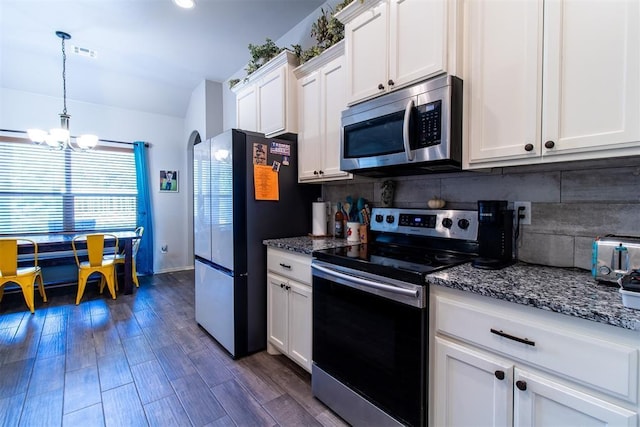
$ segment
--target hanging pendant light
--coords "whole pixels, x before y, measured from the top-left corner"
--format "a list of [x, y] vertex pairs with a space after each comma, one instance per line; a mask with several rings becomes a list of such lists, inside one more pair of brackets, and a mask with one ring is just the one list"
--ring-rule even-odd
[[69, 120], [71, 116], [67, 114], [66, 97], [66, 60], [65, 41], [70, 39], [71, 37], [68, 33], [60, 31], [56, 31], [56, 35], [61, 39], [63, 64], [62, 68], [63, 88], [63, 111], [60, 115], [60, 128], [56, 128], [52, 129], [48, 132], [38, 129], [28, 129], [27, 132], [31, 140], [36, 143], [48, 145], [51, 149], [62, 150], [68, 148], [75, 151], [80, 150], [84, 151], [92, 149], [98, 144], [98, 138], [96, 135], [86, 134], [75, 137], [76, 148], [72, 143], [69, 128]]

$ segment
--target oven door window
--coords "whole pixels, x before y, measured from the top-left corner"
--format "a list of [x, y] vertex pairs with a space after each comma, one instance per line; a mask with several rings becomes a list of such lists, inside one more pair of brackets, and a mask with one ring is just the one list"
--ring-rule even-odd
[[314, 276], [313, 281], [313, 361], [322, 369], [391, 415], [403, 422], [412, 425], [422, 425], [426, 412], [426, 373], [427, 311], [399, 303]]
[[403, 132], [404, 114], [404, 110], [383, 116], [349, 125], [344, 127], [344, 158], [362, 158], [399, 153], [404, 152]]

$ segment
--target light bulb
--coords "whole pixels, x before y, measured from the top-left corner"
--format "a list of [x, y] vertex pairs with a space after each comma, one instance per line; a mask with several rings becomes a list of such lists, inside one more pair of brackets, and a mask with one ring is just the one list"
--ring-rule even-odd
[[96, 135], [88, 134], [84, 134], [79, 136], [76, 140], [79, 147], [83, 150], [93, 149], [97, 145], [98, 141], [98, 137]]
[[39, 129], [28, 129], [27, 132], [30, 139], [34, 142], [40, 144], [44, 142], [45, 142], [47, 136], [47, 132], [44, 131]]

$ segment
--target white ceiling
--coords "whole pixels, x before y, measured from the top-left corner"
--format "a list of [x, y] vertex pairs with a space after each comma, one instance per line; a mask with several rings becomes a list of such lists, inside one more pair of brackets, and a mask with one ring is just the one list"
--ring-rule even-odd
[[[197, 0], [197, 7], [191, 10], [178, 9], [171, 0], [0, 0], [0, 87], [62, 98], [62, 64], [61, 41], [54, 33], [59, 30], [69, 33], [73, 38], [67, 42], [67, 99], [183, 117], [193, 90], [202, 80], [224, 81], [246, 65], [249, 60], [248, 43], [262, 44], [267, 37], [277, 40], [325, 2], [325, 0]], [[72, 45], [97, 50], [97, 60], [71, 54]]]

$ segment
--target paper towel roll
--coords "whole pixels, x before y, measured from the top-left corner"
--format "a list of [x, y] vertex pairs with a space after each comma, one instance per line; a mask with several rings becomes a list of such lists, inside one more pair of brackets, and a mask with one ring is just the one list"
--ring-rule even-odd
[[312, 234], [318, 236], [323, 236], [327, 235], [327, 225], [328, 221], [327, 208], [327, 204], [324, 202], [314, 202], [312, 206]]

